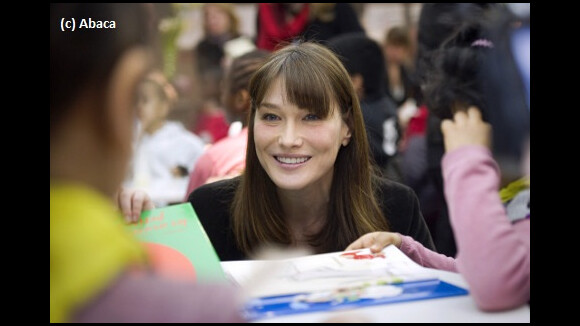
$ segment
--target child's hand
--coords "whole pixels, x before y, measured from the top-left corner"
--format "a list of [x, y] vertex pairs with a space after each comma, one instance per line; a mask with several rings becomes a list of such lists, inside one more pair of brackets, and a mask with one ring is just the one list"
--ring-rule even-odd
[[444, 137], [445, 151], [449, 152], [460, 147], [468, 145], [481, 145], [489, 148], [491, 144], [491, 126], [482, 120], [480, 111], [475, 107], [470, 107], [467, 112], [459, 111], [454, 114], [454, 119], [452, 120], [447, 119], [442, 121], [441, 126], [441, 130]]
[[136, 189], [128, 189], [120, 188], [116, 196], [117, 204], [121, 211], [127, 223], [135, 223], [139, 220], [141, 212], [147, 210], [154, 209], [155, 207], [149, 196], [145, 191]]
[[370, 248], [371, 252], [376, 253], [381, 251], [390, 244], [394, 244], [399, 249], [402, 241], [401, 237], [398, 233], [388, 232], [371, 232], [373, 233], [368, 233], [362, 236], [347, 247], [344, 251], [359, 249]]

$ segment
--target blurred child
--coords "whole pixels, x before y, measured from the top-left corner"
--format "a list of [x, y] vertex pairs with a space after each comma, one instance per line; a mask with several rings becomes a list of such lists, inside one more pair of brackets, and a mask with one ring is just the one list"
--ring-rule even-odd
[[[136, 106], [134, 94], [150, 63], [147, 33], [151, 28], [143, 4], [50, 4], [50, 272], [50, 322], [236, 322], [243, 321], [239, 314], [234, 290], [222, 284], [199, 284], [160, 277], [151, 271], [143, 247], [127, 230], [112, 200], [125, 175], [131, 152], [132, 136]], [[62, 30], [61, 20], [74, 18], [77, 24], [88, 17], [98, 21], [117, 21], [115, 29], [90, 29]]]
[[276, 50], [279, 45], [288, 43], [299, 37], [308, 25], [309, 21], [309, 13], [310, 7], [308, 3], [258, 3], [257, 20], [257, 27], [256, 46], [260, 49], [271, 51]]
[[391, 178], [400, 181], [399, 169], [395, 163], [400, 135], [400, 129], [397, 114], [397, 107], [395, 103], [387, 93], [387, 87], [388, 81], [386, 77], [384, 56], [379, 44], [361, 32], [354, 32], [335, 37], [328, 41], [328, 46], [339, 55], [352, 80], [358, 96], [363, 114], [366, 131], [373, 159], [377, 166]]
[[233, 177], [239, 175], [245, 167], [245, 159], [247, 143], [247, 117], [250, 106], [250, 99], [248, 88], [250, 78], [265, 60], [269, 52], [262, 50], [254, 50], [234, 59], [226, 75], [222, 97], [222, 101], [226, 109], [231, 123], [238, 123], [242, 125], [242, 129], [236, 134], [219, 141], [207, 149], [197, 162], [189, 176], [189, 182], [184, 201], [192, 191], [205, 183], [227, 177]]
[[201, 92], [201, 103], [196, 113], [195, 122], [190, 129], [204, 140], [209, 145], [227, 136], [229, 125], [226, 119], [223, 109], [220, 105], [220, 85], [223, 79], [224, 71], [224, 62], [226, 58], [225, 45], [230, 41], [240, 37], [239, 26], [239, 19], [235, 11], [234, 5], [230, 3], [205, 3], [202, 8], [203, 12], [203, 27], [204, 35], [202, 40], [196, 45], [194, 52], [195, 64]]
[[[134, 145], [135, 149], [131, 176], [126, 185], [128, 187], [151, 189], [170, 187], [174, 181], [187, 178], [191, 169], [204, 150], [204, 143], [200, 138], [183, 127], [180, 122], [166, 120], [167, 115], [174, 105], [177, 99], [177, 93], [173, 87], [160, 72], [150, 72], [138, 88], [138, 114], [140, 130]], [[156, 203], [160, 205], [164, 203]]]
[[[445, 195], [448, 204], [450, 217], [458, 247], [457, 260], [428, 250], [409, 237], [394, 233], [378, 232], [364, 235], [346, 249], [369, 247], [375, 252], [390, 244], [394, 244], [413, 259], [424, 266], [452, 271], [459, 271], [470, 286], [470, 292], [479, 308], [486, 310], [501, 310], [514, 308], [530, 301], [530, 232], [529, 143], [521, 141], [515, 153], [523, 152], [524, 177], [498, 192], [503, 176], [512, 176], [509, 169], [502, 168], [501, 173], [497, 162], [492, 156], [492, 128], [482, 117], [482, 113], [489, 117], [497, 135], [508, 135], [517, 140], [523, 140], [529, 137], [529, 129], [524, 128], [529, 120], [529, 113], [525, 106], [526, 93], [523, 86], [528, 80], [514, 73], [513, 54], [509, 47], [509, 35], [515, 35], [514, 21], [506, 11], [492, 11], [504, 24], [491, 24], [491, 26], [502, 26], [494, 37], [485, 37], [479, 24], [467, 26], [445, 44], [434, 63], [434, 70], [425, 96], [431, 96], [434, 108], [441, 109], [441, 114], [452, 115], [453, 119], [444, 119], [441, 125], [446, 152], [442, 161]], [[510, 94], [509, 106], [495, 101], [499, 94], [488, 89], [510, 88], [501, 95]], [[497, 124], [496, 117], [507, 116], [498, 110], [508, 110], [513, 118]], [[473, 105], [476, 101], [487, 110], [482, 112]], [[492, 74], [487, 72], [500, 66], [504, 68]], [[525, 126], [523, 128], [500, 128], [506, 126]]]
[[401, 26], [394, 26], [387, 31], [383, 46], [383, 50], [386, 61], [386, 69], [388, 80], [388, 92], [399, 108], [409, 98], [415, 98], [414, 90], [415, 86], [413, 84], [408, 70], [409, 62], [411, 59], [411, 41], [408, 30]]

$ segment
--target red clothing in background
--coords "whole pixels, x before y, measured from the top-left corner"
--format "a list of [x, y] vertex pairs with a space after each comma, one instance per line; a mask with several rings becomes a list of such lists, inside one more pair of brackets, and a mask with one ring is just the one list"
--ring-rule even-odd
[[409, 120], [408, 126], [406, 130], [406, 137], [411, 137], [415, 135], [424, 135], [426, 131], [427, 127], [427, 118], [429, 113], [426, 105], [420, 105], [418, 109], [414, 116]]
[[223, 112], [219, 111], [215, 111], [211, 113], [200, 113], [193, 129], [193, 132], [203, 139], [205, 143], [212, 144], [221, 139], [227, 136], [229, 127], [228, 123]]
[[279, 3], [259, 3], [258, 14], [258, 27], [256, 45], [259, 49], [273, 51], [280, 42], [289, 41], [294, 37], [300, 35], [304, 30], [308, 23], [309, 13], [309, 8], [306, 2], [300, 12], [289, 22], [285, 22], [285, 14], [284, 7]]

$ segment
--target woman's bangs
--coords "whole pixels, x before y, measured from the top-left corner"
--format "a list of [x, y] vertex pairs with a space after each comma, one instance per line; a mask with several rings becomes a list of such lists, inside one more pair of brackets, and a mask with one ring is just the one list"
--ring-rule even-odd
[[295, 105], [300, 108], [305, 109], [313, 113], [322, 118], [328, 117], [332, 112], [332, 96], [331, 81], [320, 69], [297, 58], [289, 57], [282, 67], [280, 74], [287, 98], [285, 100]]

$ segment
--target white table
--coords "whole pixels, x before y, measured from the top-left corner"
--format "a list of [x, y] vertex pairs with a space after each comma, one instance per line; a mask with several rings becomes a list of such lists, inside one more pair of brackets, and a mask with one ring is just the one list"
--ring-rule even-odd
[[[458, 296], [379, 305], [340, 311], [328, 312], [316, 312], [283, 316], [259, 320], [258, 323], [280, 322], [284, 323], [305, 322], [322, 322], [331, 319], [345, 320], [350, 317], [349, 322], [423, 322], [453, 323], [457, 322], [506, 323], [518, 322], [525, 323], [530, 323], [530, 309], [527, 305], [516, 309], [500, 312], [484, 312], [478, 309], [469, 295]], [[256, 264], [251, 261], [230, 261], [221, 263], [225, 271], [233, 275], [251, 273]], [[436, 270], [432, 270], [444, 281], [468, 289], [467, 284], [460, 274]]]

